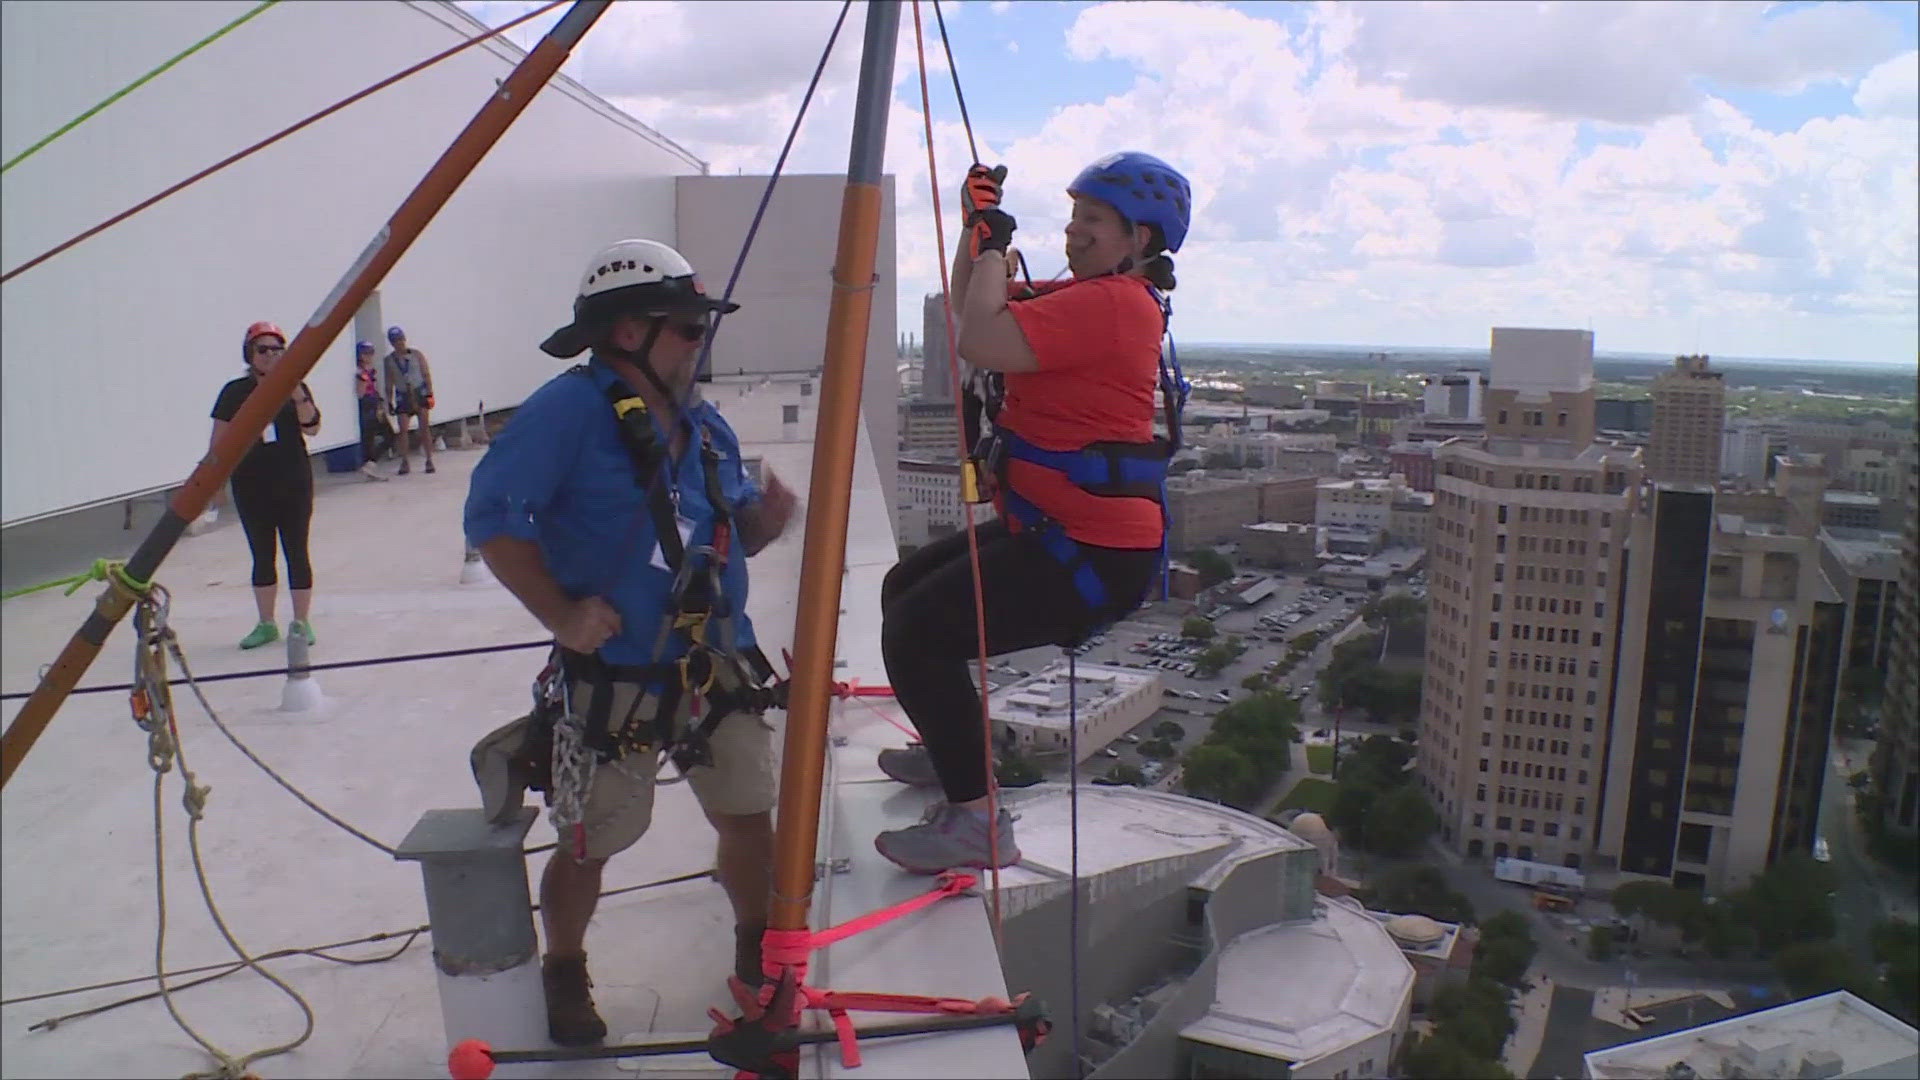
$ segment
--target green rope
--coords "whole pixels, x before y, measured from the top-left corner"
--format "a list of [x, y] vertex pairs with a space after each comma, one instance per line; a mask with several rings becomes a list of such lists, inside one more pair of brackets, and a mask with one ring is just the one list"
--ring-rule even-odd
[[171, 68], [183, 60], [222, 37], [280, 1], [264, 0], [260, 4], [99, 103], [0, 166], [2, 173], [32, 155], [122, 98]]
[[151, 581], [141, 581], [126, 573], [124, 562], [96, 558], [89, 569], [70, 576], [39, 584], [8, 591], [0, 595], [0, 600], [7, 600], [23, 595], [67, 585], [65, 594], [69, 596], [90, 581], [108, 581], [111, 577], [132, 593], [143, 595], [151, 588]]

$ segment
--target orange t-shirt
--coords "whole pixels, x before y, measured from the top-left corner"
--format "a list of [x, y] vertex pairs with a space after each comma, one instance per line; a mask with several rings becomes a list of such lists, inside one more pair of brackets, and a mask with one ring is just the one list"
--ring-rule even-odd
[[[997, 422], [1045, 450], [1074, 450], [1095, 442], [1149, 442], [1153, 439], [1163, 321], [1161, 310], [1148, 285], [1139, 278], [1114, 275], [1084, 280], [1008, 305], [1039, 363], [1039, 371], [1004, 375], [1005, 397]], [[1163, 539], [1162, 508], [1150, 498], [1092, 495], [1052, 469], [1010, 458], [1006, 476], [1012, 489], [1060, 524], [1073, 539], [1090, 545], [1128, 549], [1158, 549]]]

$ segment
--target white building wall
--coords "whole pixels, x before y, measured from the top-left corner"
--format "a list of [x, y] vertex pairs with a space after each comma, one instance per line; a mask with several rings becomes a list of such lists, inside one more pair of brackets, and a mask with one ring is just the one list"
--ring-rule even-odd
[[1584, 330], [1517, 328], [1493, 328], [1490, 358], [1490, 386], [1518, 392], [1526, 395], [1554, 392], [1571, 393], [1584, 391], [1592, 387], [1593, 332]]
[[[266, 149], [0, 287], [0, 346], [5, 379], [0, 522], [9, 523], [178, 484], [204, 454], [218, 387], [241, 372], [240, 337], [248, 323], [266, 318], [295, 333], [522, 54], [497, 39], [434, 66]], [[697, 158], [563, 78], [556, 78], [527, 109], [389, 275], [354, 327], [329, 346], [309, 381], [326, 421], [314, 450], [358, 441], [351, 386], [353, 340], [398, 322], [432, 361], [439, 419], [514, 404], [565, 365], [538, 352], [538, 341], [566, 319], [585, 259], [610, 240], [636, 235], [676, 242], [673, 176], [705, 171]], [[343, 1], [278, 4], [0, 175], [0, 266], [10, 269], [242, 148], [485, 28], [449, 3]], [[0, 155], [10, 157], [251, 7], [246, 1], [93, 4], [11, 0], [0, 7]], [[891, 353], [891, 293], [874, 304], [887, 323], [881, 342]]]
[[[811, 371], [823, 366], [827, 324], [833, 295], [832, 267], [837, 247], [841, 205], [846, 187], [845, 175], [786, 174], [779, 181], [735, 291], [742, 310], [725, 318], [715, 341], [711, 369], [717, 373]], [[898, 401], [897, 336], [893, 177], [883, 177], [875, 285], [871, 292], [862, 404], [872, 454], [879, 465], [883, 491], [894, 491], [897, 475]], [[676, 216], [682, 251], [699, 268], [710, 292], [722, 290], [766, 187], [766, 176], [681, 176], [676, 183]]]

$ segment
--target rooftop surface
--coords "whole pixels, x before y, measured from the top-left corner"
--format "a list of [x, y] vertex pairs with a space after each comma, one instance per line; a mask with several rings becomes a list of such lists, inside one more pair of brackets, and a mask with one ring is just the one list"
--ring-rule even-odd
[[[121, 692], [72, 696], [0, 798], [0, 991], [8, 1000], [152, 972], [155, 946], [154, 776]], [[475, 739], [523, 712], [543, 650], [317, 673], [326, 703], [315, 713], [280, 712], [281, 677], [209, 683], [204, 692], [237, 736], [319, 804], [385, 844], [397, 843], [426, 809], [477, 805], [466, 756]], [[541, 640], [543, 631], [499, 585], [461, 585], [460, 509], [478, 450], [439, 453], [439, 472], [377, 483], [323, 476], [314, 514], [316, 663]], [[426, 923], [420, 872], [354, 839], [298, 803], [225, 742], [182, 687], [175, 697], [186, 761], [211, 792], [199, 833], [212, 893], [239, 941], [254, 952], [312, 946]], [[717, 884], [702, 879], [606, 898], [588, 936], [597, 997], [615, 1040], [650, 1031], [704, 1036], [709, 1005], [733, 1011], [723, 980], [731, 967], [730, 911]], [[446, 1050], [429, 941], [420, 941], [390, 962], [351, 967], [300, 955], [267, 964], [312, 1003], [318, 1026], [305, 1046], [254, 1066], [267, 1077], [444, 1077]], [[812, 925], [830, 926], [928, 889], [874, 853], [873, 832], [914, 820], [925, 798], [877, 778], [876, 748], [904, 744], [891, 698], [836, 703], [831, 728], [847, 745], [830, 752], [820, 858], [849, 860], [817, 886]], [[211, 1061], [152, 1000], [36, 1032], [29, 1025], [152, 989], [138, 980], [129, 985], [0, 1006], [0, 1056], [9, 1077], [152, 1077], [207, 1069]], [[816, 953], [811, 981], [830, 988], [975, 997], [1007, 993], [980, 898], [963, 896]], [[182, 542], [157, 576], [173, 593], [172, 622], [197, 676], [266, 669], [285, 663], [277, 646], [242, 654], [234, 644], [254, 621], [241, 531], [230, 522]], [[860, 437], [835, 678], [885, 683], [878, 650], [880, 578], [896, 558], [875, 464]], [[175, 994], [183, 1016], [217, 1045], [240, 1054], [299, 1034], [299, 1008], [246, 972]], [[740, 432], [746, 451], [806, 493], [816, 398], [804, 398], [798, 436], [782, 432], [779, 404], [797, 398], [791, 385], [719, 381], [706, 391]], [[708, 870], [714, 839], [685, 783], [659, 789], [651, 832], [607, 868], [609, 890]], [[1015, 1038], [1007, 1028], [864, 1044], [868, 1075], [1027, 1075]], [[70, 599], [53, 589], [0, 606], [0, 687], [27, 690], [84, 617], [97, 584]], [[170, 970], [232, 959], [196, 895], [176, 769], [163, 791]], [[776, 658], [791, 639], [802, 541], [798, 529], [754, 558], [750, 610], [764, 650]], [[112, 684], [128, 677], [131, 629], [116, 629], [84, 684]], [[623, 1077], [618, 1064], [598, 1061], [533, 1075]], [[393, 940], [336, 950], [352, 958], [393, 952]], [[836, 1071], [832, 1053], [809, 1058], [807, 1076]], [[102, 551], [74, 547], [68, 573]], [[528, 844], [553, 838], [542, 820]], [[721, 1075], [708, 1060], [693, 1075]]]
[[1058, 661], [1041, 670], [991, 692], [989, 698], [991, 715], [996, 719], [1032, 727], [1066, 729], [1071, 705], [1075, 709], [1088, 710], [1096, 709], [1132, 691], [1159, 681], [1156, 675], [1129, 668], [1083, 661], [1075, 663], [1076, 677], [1069, 681], [1066, 661]]
[[1298, 1063], [1312, 1062], [1394, 1026], [1408, 1002], [1415, 976], [1399, 947], [1372, 916], [1351, 901], [1318, 898], [1313, 921], [1271, 926], [1243, 935], [1228, 946], [1219, 963], [1216, 1002], [1207, 1015], [1182, 1029], [1182, 1037]]
[[[1827, 1075], [1848, 1078], [1907, 1078], [1915, 1076], [1920, 1037], [1913, 1028], [1845, 991], [1835, 992], [1661, 1036], [1594, 1051], [1585, 1056], [1587, 1075], [1595, 1080], [1638, 1080], [1665, 1075], [1665, 1070], [1684, 1060], [1701, 1078], [1734, 1075], [1727, 1062], [1751, 1061], [1742, 1075], [1763, 1076]], [[1838, 1073], [1807, 1073], [1799, 1071], [1803, 1060], [1824, 1055], [1837, 1059]], [[1764, 1071], [1772, 1061], [1786, 1071]]]

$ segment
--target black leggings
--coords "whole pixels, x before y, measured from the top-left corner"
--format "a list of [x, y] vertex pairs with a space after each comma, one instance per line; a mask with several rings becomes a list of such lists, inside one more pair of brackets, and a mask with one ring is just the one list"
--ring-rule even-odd
[[252, 585], [258, 588], [277, 585], [275, 556], [276, 540], [284, 551], [288, 572], [288, 585], [291, 590], [307, 590], [313, 587], [308, 545], [313, 496], [312, 481], [302, 484], [295, 478], [274, 483], [236, 481], [233, 486], [233, 501], [245, 533], [252, 558]]
[[[895, 565], [883, 582], [882, 654], [894, 694], [921, 735], [950, 802], [971, 801], [987, 794], [986, 740], [979, 697], [967, 669], [980, 653], [967, 534], [963, 531], [928, 545]], [[1012, 533], [1002, 520], [978, 527], [988, 655], [995, 656], [1048, 644], [1074, 644], [1098, 627], [1125, 615], [1138, 605], [1159, 569], [1159, 550], [1128, 550], [1079, 545], [1082, 553], [1104, 582], [1110, 600], [1103, 611], [1090, 610], [1061, 562], [1048, 552], [1033, 532]]]
[[381, 414], [379, 404], [375, 399], [359, 398], [359, 425], [361, 436], [361, 449], [363, 462], [374, 462], [380, 460], [393, 445], [396, 436]]

